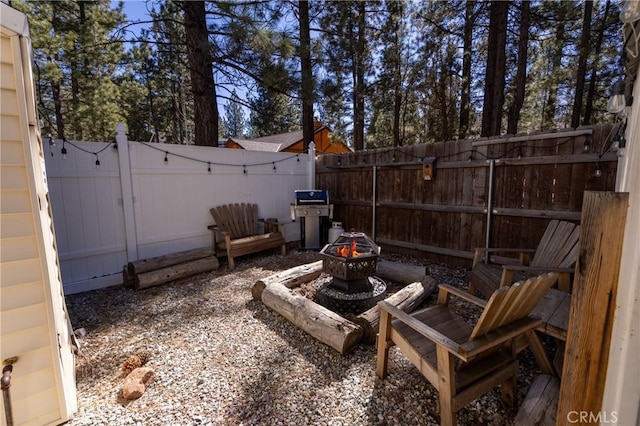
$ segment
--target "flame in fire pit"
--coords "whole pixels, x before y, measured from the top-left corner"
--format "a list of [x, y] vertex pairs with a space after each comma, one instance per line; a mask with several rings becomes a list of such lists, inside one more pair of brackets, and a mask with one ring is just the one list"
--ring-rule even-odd
[[366, 253], [361, 253], [357, 251], [357, 244], [355, 240], [353, 240], [350, 245], [345, 245], [341, 247], [338, 247], [336, 252], [338, 256], [345, 257], [356, 257], [362, 255]]

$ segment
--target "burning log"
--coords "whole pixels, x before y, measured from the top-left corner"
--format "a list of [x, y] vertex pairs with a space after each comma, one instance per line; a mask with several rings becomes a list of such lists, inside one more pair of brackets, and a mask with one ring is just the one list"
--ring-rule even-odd
[[353, 322], [346, 319], [324, 307], [302, 296], [297, 295], [288, 288], [276, 282], [266, 283], [261, 293], [261, 300], [266, 306], [281, 315], [290, 322], [303, 330], [319, 341], [331, 347], [343, 355], [349, 353], [356, 347], [362, 336], [363, 332], [362, 328]]
[[[410, 284], [384, 300], [407, 313], [411, 312], [435, 290], [436, 286], [435, 280], [429, 276], [425, 276], [423, 280]], [[377, 305], [357, 316], [353, 321], [362, 327], [363, 331], [362, 343], [369, 344], [374, 344], [379, 327], [380, 311]]]

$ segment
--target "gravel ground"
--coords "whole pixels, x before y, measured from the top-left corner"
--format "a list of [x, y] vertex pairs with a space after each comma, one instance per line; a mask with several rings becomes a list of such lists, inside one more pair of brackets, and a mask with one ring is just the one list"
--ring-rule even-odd
[[[219, 270], [140, 291], [119, 286], [66, 297], [74, 330], [84, 328], [87, 334], [80, 339], [81, 347], [76, 363], [79, 411], [69, 425], [429, 425], [439, 423], [436, 391], [397, 349], [390, 349], [389, 377], [382, 381], [375, 377], [376, 348], [362, 345], [345, 357], [316, 340], [252, 298], [250, 289], [255, 281], [281, 270], [318, 260], [317, 252], [292, 252], [287, 255], [257, 255], [240, 258], [234, 271], [229, 272], [224, 259]], [[119, 369], [126, 358], [140, 350], [150, 350], [151, 358], [147, 365], [155, 370], [155, 377], [141, 398], [133, 401], [122, 400], [121, 391], [124, 377]], [[497, 388], [459, 411], [459, 425], [503, 425], [512, 423], [514, 414], [503, 407]], [[437, 282], [465, 287], [468, 271], [422, 260], [389, 255], [383, 257], [391, 260], [426, 265]], [[521, 402], [534, 375], [539, 373], [528, 350], [520, 355], [519, 396]], [[464, 318], [474, 322], [477, 311], [460, 303]], [[434, 303], [434, 295], [426, 303]]]

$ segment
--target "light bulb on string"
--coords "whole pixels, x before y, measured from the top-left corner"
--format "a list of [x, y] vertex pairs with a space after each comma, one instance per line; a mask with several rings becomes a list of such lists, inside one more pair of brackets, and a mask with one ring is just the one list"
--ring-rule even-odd
[[101, 165], [99, 158], [97, 153], [93, 155], [97, 156], [96, 157], [95, 166], [96, 170], [99, 170]]
[[208, 166], [207, 170], [210, 175], [212, 173], [211, 164], [210, 162], [206, 163], [208, 164]]
[[272, 162], [273, 166], [273, 170], [274, 172], [278, 170], [277, 169], [275, 162]]
[[243, 174], [245, 174], [246, 176], [247, 172], [246, 165], [243, 165]]
[[522, 149], [519, 145], [517, 151], [517, 157], [518, 159], [522, 159], [523, 153], [522, 154]]
[[53, 158], [54, 154], [53, 149], [52, 149], [55, 145], [55, 143], [53, 139], [51, 134], [48, 134], [49, 143], [50, 149], [50, 154]]
[[165, 155], [164, 160], [165, 165], [168, 164], [168, 151], [165, 151]]
[[67, 148], [65, 146], [66, 139], [63, 139], [63, 145], [61, 149], [61, 153], [63, 161], [64, 160], [66, 160], [67, 156]]
[[600, 177], [602, 176], [602, 171], [599, 160], [596, 164], [595, 169], [594, 176], [599, 178]]

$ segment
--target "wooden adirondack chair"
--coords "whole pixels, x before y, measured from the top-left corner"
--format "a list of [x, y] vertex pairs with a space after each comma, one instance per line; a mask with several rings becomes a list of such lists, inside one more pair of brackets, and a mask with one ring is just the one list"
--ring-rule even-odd
[[[378, 303], [380, 310], [380, 325], [377, 346], [377, 364], [376, 373], [378, 377], [385, 378], [388, 366], [388, 351], [395, 344], [438, 391], [441, 425], [455, 425], [457, 411], [497, 385], [501, 384], [503, 400], [515, 407], [517, 398], [514, 375], [518, 372], [516, 339], [522, 336], [536, 340], [535, 329], [541, 322], [528, 316], [531, 311], [548, 290], [557, 281], [558, 273], [548, 273], [508, 287], [500, 287], [487, 302], [448, 285], [440, 285], [437, 305], [408, 314], [383, 301]], [[475, 327], [471, 327], [448, 306], [450, 294], [485, 307]]]
[[[498, 287], [511, 285], [514, 280], [518, 281], [526, 278], [525, 273], [531, 275], [546, 272], [559, 272], [558, 287], [565, 292], [570, 292], [571, 274], [579, 252], [579, 242], [580, 226], [568, 221], [551, 220], [537, 248], [532, 250], [495, 248], [476, 248], [471, 272], [469, 278], [469, 292], [474, 295], [479, 293], [488, 298]], [[519, 260], [515, 259], [510, 263], [497, 263], [489, 256], [496, 253], [516, 253], [520, 255]], [[532, 261], [528, 263], [525, 259], [533, 253]]]
[[[217, 255], [221, 251], [226, 252], [229, 264], [229, 269], [233, 271], [235, 264], [234, 257], [280, 247], [282, 255], [286, 254], [283, 224], [274, 223], [270, 224], [265, 223], [265, 233], [260, 233], [259, 224], [263, 220], [258, 218], [258, 204], [243, 204], [232, 204], [217, 206], [209, 210], [216, 224], [208, 227], [212, 232], [212, 246]], [[270, 230], [266, 225], [270, 225], [271, 229], [277, 225], [278, 230], [269, 232]], [[223, 236], [223, 240], [218, 240], [219, 233]]]

